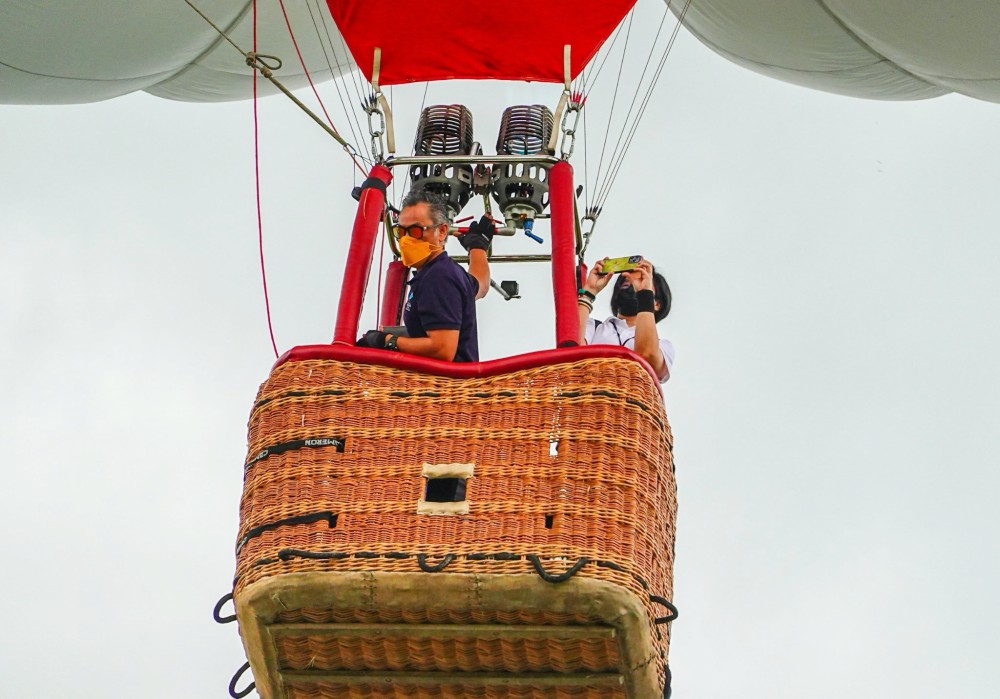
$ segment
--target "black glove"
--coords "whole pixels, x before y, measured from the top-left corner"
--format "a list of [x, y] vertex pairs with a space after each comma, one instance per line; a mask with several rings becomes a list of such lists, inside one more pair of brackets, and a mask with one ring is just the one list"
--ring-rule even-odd
[[384, 349], [387, 333], [377, 330], [369, 330], [361, 337], [356, 342], [356, 346]]
[[466, 233], [459, 238], [460, 244], [468, 251], [475, 249], [488, 250], [496, 230], [494, 225], [488, 216], [484, 215], [478, 222], [473, 222]]

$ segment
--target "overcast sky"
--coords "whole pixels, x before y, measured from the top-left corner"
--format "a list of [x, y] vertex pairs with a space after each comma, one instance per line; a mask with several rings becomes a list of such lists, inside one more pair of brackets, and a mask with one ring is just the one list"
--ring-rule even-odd
[[[955, 96], [920, 103], [883, 103], [833, 96], [775, 82], [730, 65], [682, 33], [595, 235], [588, 258], [641, 253], [655, 260], [674, 288], [674, 311], [658, 328], [677, 346], [677, 362], [664, 394], [674, 432], [679, 498], [672, 665], [678, 698], [994, 697], [999, 680], [1000, 634], [996, 439], [1000, 410], [1000, 278], [998, 105]], [[139, 94], [101, 104], [67, 107], [0, 107], [0, 303], [3, 467], [0, 520], [9, 541], [0, 589], [6, 638], [0, 658], [3, 697], [221, 697], [244, 656], [235, 627], [213, 624], [211, 606], [231, 585], [248, 409], [272, 362], [258, 262], [251, 104], [183, 105]], [[261, 102], [263, 222], [271, 308], [278, 349], [330, 340], [353, 209], [351, 166], [332, 141], [284, 100]], [[548, 269], [496, 266], [494, 278], [521, 280], [524, 299], [505, 303], [492, 293], [479, 307], [483, 355], [493, 358], [553, 345]], [[475, 111], [478, 139], [491, 151], [503, 105], [558, 98], [552, 87], [432, 85], [426, 103], [465, 102]], [[423, 86], [395, 92], [401, 152], [410, 143]], [[497, 252], [548, 250], [522, 239], [502, 242]]]

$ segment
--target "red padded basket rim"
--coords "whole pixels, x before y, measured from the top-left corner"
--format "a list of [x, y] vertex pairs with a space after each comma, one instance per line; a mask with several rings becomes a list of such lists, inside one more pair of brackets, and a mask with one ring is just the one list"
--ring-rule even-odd
[[648, 373], [662, 393], [658, 378], [648, 362], [629, 348], [613, 345], [594, 345], [549, 349], [475, 363], [451, 362], [384, 350], [336, 344], [321, 344], [296, 346], [285, 352], [275, 363], [273, 369], [288, 362], [329, 359], [396, 368], [452, 378], [482, 378], [555, 364], [595, 358], [619, 358], [634, 361]]

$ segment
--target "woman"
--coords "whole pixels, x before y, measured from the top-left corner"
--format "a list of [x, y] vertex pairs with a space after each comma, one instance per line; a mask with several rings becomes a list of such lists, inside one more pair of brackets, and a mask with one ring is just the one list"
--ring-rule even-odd
[[622, 272], [615, 281], [610, 304], [613, 315], [602, 322], [590, 317], [596, 297], [611, 281], [612, 275], [603, 273], [605, 258], [596, 262], [579, 294], [580, 344], [616, 344], [627, 347], [643, 357], [653, 368], [661, 383], [668, 380], [674, 357], [674, 348], [671, 342], [658, 336], [656, 324], [669, 314], [671, 303], [671, 292], [664, 277], [656, 272], [651, 262], [643, 259], [630, 271]]

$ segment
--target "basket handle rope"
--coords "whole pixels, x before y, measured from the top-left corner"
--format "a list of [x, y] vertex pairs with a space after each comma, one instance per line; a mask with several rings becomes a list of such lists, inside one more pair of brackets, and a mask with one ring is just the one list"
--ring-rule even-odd
[[541, 578], [547, 582], [554, 583], [563, 582], [570, 579], [574, 575], [590, 560], [585, 557], [580, 557], [572, 567], [560, 574], [553, 574], [546, 571], [542, 565], [538, 555], [530, 553], [527, 557], [531, 562], [535, 570]]
[[237, 670], [230, 682], [229, 687], [230, 696], [234, 699], [241, 699], [246, 696], [255, 689], [255, 682], [251, 682], [246, 688], [237, 692], [236, 689], [236, 685], [242, 676], [250, 667], [249, 660]]
[[654, 619], [654, 624], [662, 624], [670, 622], [677, 619], [679, 613], [677, 608], [668, 600], [660, 596], [650, 595], [650, 601], [666, 606], [670, 613], [666, 616]]
[[426, 561], [426, 554], [421, 553], [417, 555], [417, 562], [422, 571], [429, 572], [439, 572], [445, 569], [455, 558], [455, 554], [449, 553], [444, 556], [441, 562], [435, 565], [428, 565]]
[[236, 614], [229, 615], [224, 617], [220, 616], [222, 607], [228, 602], [233, 600], [234, 598], [232, 593], [226, 593], [216, 604], [213, 610], [213, 617], [216, 622], [220, 624], [226, 624], [237, 620]]

